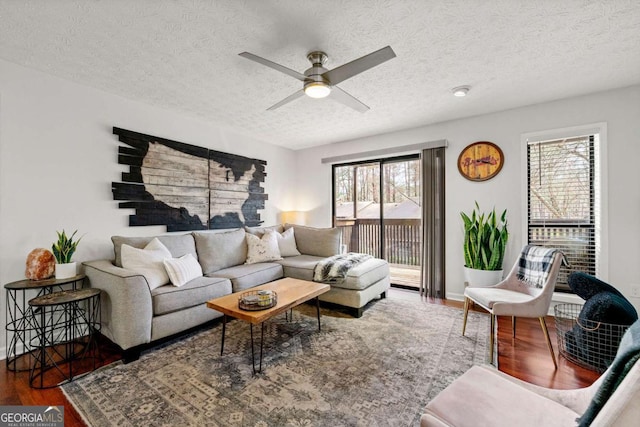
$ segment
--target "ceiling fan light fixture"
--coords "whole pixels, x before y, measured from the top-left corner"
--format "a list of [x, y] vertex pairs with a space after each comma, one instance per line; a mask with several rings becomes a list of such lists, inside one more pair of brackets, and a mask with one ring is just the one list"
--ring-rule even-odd
[[330, 94], [331, 90], [330, 86], [323, 82], [310, 82], [304, 86], [304, 91], [306, 95], [312, 98], [325, 98]]
[[466, 96], [469, 90], [470, 90], [470, 86], [460, 86], [452, 89], [452, 92], [454, 96], [458, 97], [462, 97]]
[[397, 55], [389, 45], [385, 47], [330, 70], [325, 69], [323, 65], [327, 60], [327, 56], [324, 52], [318, 51], [310, 52], [306, 57], [311, 63], [311, 67], [301, 73], [269, 60], [247, 52], [242, 52], [238, 55], [293, 77], [303, 83], [303, 90], [298, 90], [286, 98], [268, 108], [269, 111], [274, 110], [305, 95], [314, 98], [324, 98], [330, 96], [334, 100], [343, 104], [361, 113], [367, 112], [370, 108], [340, 88], [338, 84], [393, 58]]

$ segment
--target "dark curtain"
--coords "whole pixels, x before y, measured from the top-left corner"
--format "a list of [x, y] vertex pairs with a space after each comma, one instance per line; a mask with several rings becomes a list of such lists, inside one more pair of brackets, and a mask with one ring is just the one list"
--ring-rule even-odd
[[445, 298], [445, 266], [444, 262], [445, 246], [445, 203], [444, 193], [445, 187], [444, 163], [445, 147], [435, 148], [421, 150], [422, 184], [422, 263], [420, 293], [428, 297]]

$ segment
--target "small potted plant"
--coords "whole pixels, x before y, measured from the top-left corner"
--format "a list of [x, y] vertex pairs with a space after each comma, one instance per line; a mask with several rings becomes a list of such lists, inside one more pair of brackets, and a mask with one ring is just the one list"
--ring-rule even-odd
[[502, 279], [503, 271], [502, 265], [509, 233], [507, 229], [506, 208], [499, 218], [496, 213], [495, 208], [487, 214], [481, 213], [477, 201], [475, 207], [470, 216], [461, 211], [464, 227], [464, 241], [463, 246], [465, 266], [465, 278], [470, 286], [490, 286], [497, 283]]
[[71, 236], [67, 236], [64, 230], [61, 232], [57, 232], [58, 240], [52, 244], [52, 251], [56, 260], [55, 273], [55, 279], [63, 279], [75, 276], [76, 274], [76, 263], [71, 261], [73, 255], [76, 250], [81, 238], [76, 241], [73, 240], [77, 232], [76, 229]]

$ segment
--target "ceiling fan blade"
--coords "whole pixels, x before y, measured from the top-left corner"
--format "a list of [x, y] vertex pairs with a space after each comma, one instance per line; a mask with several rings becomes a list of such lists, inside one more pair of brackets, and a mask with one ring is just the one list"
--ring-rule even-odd
[[323, 73], [323, 77], [333, 86], [345, 80], [396, 57], [395, 53], [389, 45], [379, 50]]
[[369, 110], [369, 107], [354, 97], [343, 90], [336, 86], [332, 86], [331, 92], [329, 96], [335, 100], [344, 104], [350, 107], [359, 112], [363, 113]]
[[301, 81], [305, 81], [307, 78], [305, 75], [276, 63], [271, 61], [255, 55], [248, 52], [243, 52], [238, 55], [243, 57], [259, 63], [276, 70], [289, 75]]
[[268, 108], [267, 110], [274, 110], [282, 106], [303, 96], [305, 95], [304, 90], [299, 90], [281, 101]]

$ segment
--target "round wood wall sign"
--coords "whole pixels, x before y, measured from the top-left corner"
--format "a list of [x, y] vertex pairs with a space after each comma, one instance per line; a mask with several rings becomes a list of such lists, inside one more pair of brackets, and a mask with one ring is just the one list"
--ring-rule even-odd
[[464, 177], [472, 181], [484, 181], [490, 179], [499, 173], [503, 166], [504, 160], [503, 152], [496, 144], [486, 141], [479, 141], [471, 144], [463, 149], [458, 158], [458, 170]]

